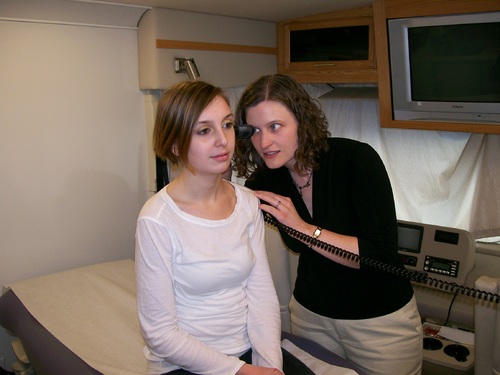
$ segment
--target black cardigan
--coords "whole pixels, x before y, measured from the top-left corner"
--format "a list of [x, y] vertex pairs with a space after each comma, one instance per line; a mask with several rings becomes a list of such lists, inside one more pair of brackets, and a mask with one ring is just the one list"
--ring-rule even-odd
[[[320, 169], [313, 172], [313, 217], [311, 217], [285, 166], [275, 170], [260, 168], [246, 181], [246, 186], [254, 190], [266, 190], [291, 198], [300, 216], [307, 222], [337, 233], [358, 237], [360, 255], [381, 261], [387, 264], [404, 267], [397, 251], [397, 223], [392, 189], [384, 164], [375, 150], [367, 144], [343, 138], [329, 138], [329, 149], [321, 160]], [[385, 315], [395, 311], [404, 306], [413, 297], [413, 290], [409, 281], [371, 267], [363, 267], [359, 270], [340, 265], [324, 257], [300, 242], [281, 232], [281, 236], [289, 249], [300, 254], [297, 278], [293, 295], [301, 305], [318, 314], [337, 319], [365, 319]]]

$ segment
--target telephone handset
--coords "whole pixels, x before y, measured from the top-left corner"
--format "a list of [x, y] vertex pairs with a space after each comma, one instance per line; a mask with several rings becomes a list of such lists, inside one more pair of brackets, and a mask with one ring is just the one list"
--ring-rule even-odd
[[322, 241], [311, 236], [298, 231], [281, 223], [269, 213], [264, 213], [264, 221], [280, 229], [292, 237], [305, 242], [309, 245], [313, 245], [336, 255], [368, 267], [383, 271], [402, 278], [415, 282], [425, 284], [429, 286], [451, 292], [456, 293], [491, 302], [500, 303], [500, 295], [495, 293], [488, 292], [451, 282], [429, 277], [427, 273], [413, 271], [391, 265], [369, 258], [360, 256]]

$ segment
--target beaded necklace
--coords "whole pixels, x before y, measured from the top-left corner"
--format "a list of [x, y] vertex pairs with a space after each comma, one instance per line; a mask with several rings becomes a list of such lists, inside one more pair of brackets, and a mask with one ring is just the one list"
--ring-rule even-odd
[[293, 182], [296, 188], [298, 189], [300, 196], [303, 196], [302, 189], [304, 189], [310, 186], [311, 186], [312, 170], [309, 174], [308, 180], [307, 181], [304, 185], [300, 186], [297, 184], [292, 175], [292, 174], [291, 170], [288, 170], [292, 179]]

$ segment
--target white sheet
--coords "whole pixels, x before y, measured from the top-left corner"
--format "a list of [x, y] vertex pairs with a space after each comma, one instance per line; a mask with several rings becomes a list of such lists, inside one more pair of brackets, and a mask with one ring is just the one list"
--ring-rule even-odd
[[291, 354], [297, 358], [308, 367], [317, 375], [356, 375], [358, 374], [355, 370], [350, 369], [329, 364], [311, 355], [298, 347], [285, 338], [282, 342], [281, 346]]
[[147, 363], [143, 353], [144, 342], [140, 330], [136, 307], [135, 276], [134, 261], [124, 260], [99, 264], [53, 274], [15, 283], [10, 286], [32, 315], [61, 342], [95, 369], [107, 375], [136, 375], [147, 374]]

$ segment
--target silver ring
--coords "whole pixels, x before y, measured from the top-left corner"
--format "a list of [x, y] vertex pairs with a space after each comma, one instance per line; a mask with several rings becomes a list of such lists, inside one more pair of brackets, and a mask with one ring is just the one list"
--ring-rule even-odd
[[274, 206], [277, 210], [278, 208], [281, 203], [281, 201], [279, 200], [276, 206]]

